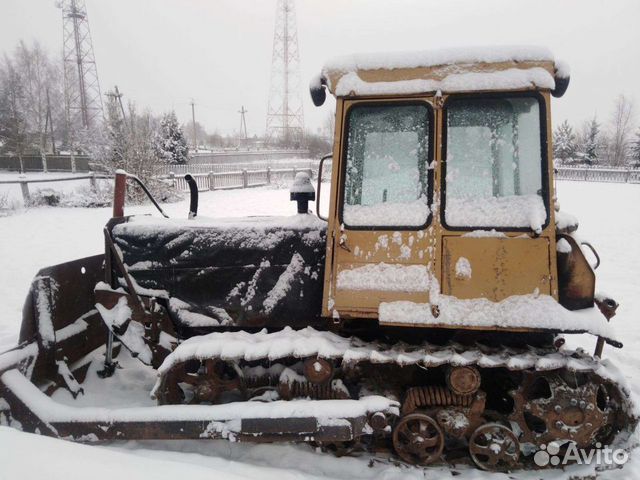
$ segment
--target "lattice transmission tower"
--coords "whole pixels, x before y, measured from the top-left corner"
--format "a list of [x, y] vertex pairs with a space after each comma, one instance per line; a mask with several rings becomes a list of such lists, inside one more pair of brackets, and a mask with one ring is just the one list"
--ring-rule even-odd
[[64, 0], [57, 3], [62, 12], [63, 22], [63, 51], [66, 114], [71, 132], [79, 127], [90, 128], [103, 119], [103, 106], [86, 8], [84, 0]]
[[302, 139], [304, 131], [304, 117], [301, 90], [300, 75], [300, 65], [295, 8], [294, 0], [277, 0], [275, 26], [274, 31], [270, 90], [267, 117], [266, 132], [268, 142], [281, 142], [288, 146], [297, 146]]

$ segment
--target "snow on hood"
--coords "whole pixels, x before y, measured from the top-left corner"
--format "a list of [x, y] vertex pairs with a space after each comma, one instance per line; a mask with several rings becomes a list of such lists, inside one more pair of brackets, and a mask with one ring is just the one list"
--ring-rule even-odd
[[255, 216], [231, 218], [217, 218], [197, 217], [193, 219], [168, 219], [143, 215], [131, 217], [128, 222], [119, 225], [115, 228], [127, 230], [127, 226], [143, 226], [151, 230], [157, 229], [164, 231], [171, 229], [184, 230], [192, 228], [213, 228], [221, 230], [229, 230], [250, 228], [256, 230], [288, 229], [299, 230], [326, 230], [327, 223], [316, 216], [311, 214], [300, 214], [289, 216]]

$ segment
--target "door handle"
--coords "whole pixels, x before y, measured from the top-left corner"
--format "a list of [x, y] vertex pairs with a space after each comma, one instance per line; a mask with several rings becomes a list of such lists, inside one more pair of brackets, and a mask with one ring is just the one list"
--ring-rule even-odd
[[347, 252], [351, 252], [351, 250], [348, 246], [347, 244], [347, 240], [346, 235], [342, 234], [339, 241], [339, 247], [347, 251]]

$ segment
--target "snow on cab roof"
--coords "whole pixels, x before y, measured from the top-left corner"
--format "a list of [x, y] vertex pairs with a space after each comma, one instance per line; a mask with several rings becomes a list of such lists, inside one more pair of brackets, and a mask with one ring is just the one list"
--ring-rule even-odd
[[317, 105], [322, 95], [318, 92], [326, 85], [335, 96], [410, 94], [433, 92], [455, 92], [530, 89], [549, 89], [556, 96], [561, 96], [568, 85], [569, 69], [564, 63], [557, 61], [548, 48], [533, 46], [487, 47], [457, 48], [425, 51], [354, 54], [335, 58], [325, 64], [320, 75], [313, 79], [310, 85], [312, 97]]

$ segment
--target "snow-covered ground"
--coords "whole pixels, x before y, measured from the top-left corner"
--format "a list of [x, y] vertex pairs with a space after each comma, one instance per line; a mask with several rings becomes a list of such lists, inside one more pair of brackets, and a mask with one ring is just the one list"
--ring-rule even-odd
[[[95, 446], [86, 446], [22, 433], [0, 426], [0, 480], [17, 478], [28, 479], [123, 478], [188, 479], [213, 478], [308, 479], [327, 478], [386, 479], [412, 478], [429, 479], [452, 478], [463, 480], [514, 478], [529, 480], [544, 478], [563, 479], [592, 472], [591, 466], [574, 466], [566, 471], [522, 472], [513, 475], [489, 474], [466, 468], [450, 470], [442, 467], [424, 469], [399, 467], [368, 456], [356, 458], [337, 458], [319, 453], [304, 445], [259, 445], [235, 444], [224, 441], [169, 441], [117, 442]], [[578, 234], [597, 248], [603, 261], [598, 271], [598, 287], [616, 298], [621, 305], [614, 321], [625, 342], [625, 348], [619, 351], [606, 346], [605, 355], [619, 365], [631, 385], [636, 398], [640, 398], [640, 283], [640, 216], [635, 211], [640, 203], [640, 185], [558, 182], [558, 188], [563, 210], [573, 213], [582, 220]], [[101, 252], [103, 242], [101, 229], [110, 216], [110, 209], [53, 208], [42, 207], [22, 210], [0, 220], [0, 352], [15, 344], [20, 324], [22, 304], [32, 278], [39, 268]], [[288, 190], [271, 188], [208, 192], [201, 194], [200, 215], [214, 217], [278, 214], [285, 215], [295, 213], [295, 205], [288, 201]], [[634, 450], [627, 465], [623, 469], [601, 473], [598, 478], [619, 480], [640, 478], [640, 452]], [[188, 201], [163, 206], [170, 216], [186, 217]], [[583, 345], [590, 351], [596, 341], [590, 336], [577, 336], [569, 341], [572, 346]], [[132, 213], [153, 213], [153, 207], [143, 206], [127, 209]], [[143, 387], [151, 380], [143, 375], [128, 380]], [[130, 397], [130, 401], [142, 403], [148, 399]], [[323, 191], [323, 205], [327, 206], [326, 187]]]

